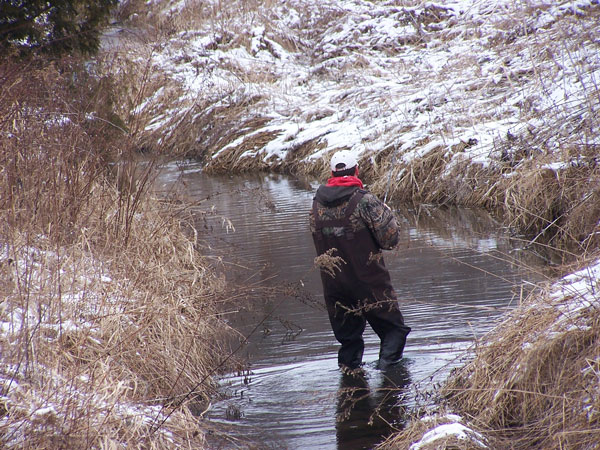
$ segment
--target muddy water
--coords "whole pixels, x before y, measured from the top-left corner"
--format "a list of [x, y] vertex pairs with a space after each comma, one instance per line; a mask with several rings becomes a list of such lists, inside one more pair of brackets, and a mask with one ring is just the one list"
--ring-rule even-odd
[[[238, 355], [248, 358], [248, 372], [226, 376], [222, 383], [223, 399], [215, 402], [206, 417], [230, 438], [215, 436], [211, 448], [246, 448], [246, 442], [253, 442], [256, 448], [327, 449], [373, 448], [392, 429], [401, 427], [404, 413], [424, 401], [420, 394], [445, 378], [451, 369], [460, 364], [464, 351], [474, 340], [492, 327], [502, 312], [518, 303], [522, 281], [533, 278], [541, 262], [513, 246], [502, 229], [487, 215], [466, 210], [443, 210], [422, 207], [419, 211], [399, 210], [398, 217], [403, 226], [403, 246], [385, 256], [406, 322], [413, 330], [408, 339], [404, 364], [392, 372], [382, 373], [375, 368], [379, 341], [368, 325], [365, 334], [365, 379], [349, 381], [341, 377], [337, 367], [337, 346], [323, 307], [320, 280], [312, 265], [315, 254], [307, 223], [307, 213], [317, 184], [277, 175], [229, 176], [206, 176], [194, 165], [168, 165], [161, 179], [165, 187], [183, 189], [191, 200], [201, 201], [202, 208], [214, 206], [214, 213], [228, 217], [236, 232], [222, 228], [223, 218], [202, 216], [198, 223], [213, 230], [212, 244], [216, 250], [228, 250], [228, 274], [238, 281], [245, 278], [249, 294], [255, 288], [258, 293], [248, 304], [236, 304], [228, 318], [242, 334], [251, 337]], [[301, 299], [280, 295], [268, 300], [260, 295], [260, 287], [300, 283], [303, 293]]]

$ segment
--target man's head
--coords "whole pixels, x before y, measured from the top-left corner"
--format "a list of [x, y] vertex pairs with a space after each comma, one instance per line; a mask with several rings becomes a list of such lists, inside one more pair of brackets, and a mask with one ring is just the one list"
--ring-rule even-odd
[[358, 175], [358, 164], [356, 158], [354, 154], [348, 150], [342, 150], [337, 152], [332, 156], [330, 164], [333, 177], [338, 177], [351, 175], [356, 176]]

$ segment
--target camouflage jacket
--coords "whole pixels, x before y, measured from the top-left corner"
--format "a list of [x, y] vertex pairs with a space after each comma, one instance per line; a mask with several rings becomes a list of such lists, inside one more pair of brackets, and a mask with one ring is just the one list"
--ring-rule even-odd
[[[366, 192], [349, 218], [352, 228], [355, 232], [365, 228], [369, 230], [378, 246], [382, 249], [391, 249], [398, 244], [400, 237], [400, 231], [393, 212], [381, 201], [371, 193]], [[331, 186], [321, 185], [317, 191], [315, 198], [318, 202], [317, 209], [320, 220], [326, 220], [343, 218], [349, 200], [359, 187]], [[333, 234], [341, 237], [345, 231], [342, 227], [326, 227], [321, 231], [325, 234]], [[312, 209], [310, 215], [310, 232], [315, 233], [315, 222]]]

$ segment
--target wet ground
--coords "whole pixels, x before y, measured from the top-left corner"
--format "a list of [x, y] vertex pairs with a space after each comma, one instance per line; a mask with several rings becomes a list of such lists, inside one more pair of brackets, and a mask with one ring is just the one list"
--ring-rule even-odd
[[[246, 441], [254, 442], [255, 448], [322, 449], [350, 449], [371, 448], [392, 431], [401, 427], [404, 415], [427, 399], [422, 394], [444, 379], [452, 368], [460, 364], [473, 340], [491, 328], [502, 313], [518, 303], [524, 281], [536, 279], [542, 263], [519, 247], [496, 222], [484, 213], [468, 210], [423, 207], [418, 210], [398, 209], [397, 214], [403, 227], [404, 239], [398, 251], [386, 252], [385, 256], [407, 325], [413, 327], [406, 346], [404, 365], [385, 374], [375, 368], [380, 341], [368, 326], [365, 335], [365, 377], [357, 379], [342, 377], [337, 367], [337, 343], [333, 336], [322, 302], [320, 279], [313, 267], [315, 254], [307, 223], [307, 215], [317, 183], [276, 175], [230, 176], [206, 176], [196, 166], [171, 164], [162, 172], [161, 183], [184, 191], [189, 199], [200, 202], [200, 209], [214, 207], [213, 215], [200, 217], [198, 224], [213, 231], [210, 245], [226, 254], [229, 278], [246, 285], [251, 301], [231, 305], [230, 321], [249, 341], [237, 355], [248, 360], [248, 371], [226, 377], [222, 381], [223, 400], [214, 403], [206, 418], [228, 434], [228, 439], [215, 437], [211, 445], [215, 448], [246, 448]], [[288, 285], [296, 287], [293, 295], [261, 295], [265, 286], [278, 287]], [[223, 228], [224, 220], [220, 215], [230, 220], [236, 232]]]

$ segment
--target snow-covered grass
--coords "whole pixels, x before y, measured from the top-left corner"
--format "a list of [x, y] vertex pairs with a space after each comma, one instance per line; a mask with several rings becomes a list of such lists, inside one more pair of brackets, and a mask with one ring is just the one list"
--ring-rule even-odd
[[436, 425], [431, 429], [423, 434], [420, 440], [411, 443], [409, 450], [417, 450], [446, 448], [450, 448], [454, 447], [459, 448], [464, 447], [476, 449], [477, 448], [487, 448], [483, 437], [479, 434], [461, 423], [461, 417], [453, 414], [448, 414], [440, 416], [421, 418], [421, 422], [426, 423], [434, 422]]
[[[466, 159], [485, 165], [497, 163], [508, 139], [526, 139], [533, 152], [554, 152], [566, 144], [597, 145], [599, 137], [595, 127], [580, 129], [581, 122], [593, 121], [598, 105], [598, 44], [595, 34], [598, 4], [597, 0], [553, 2], [540, 0], [519, 4], [508, 0], [491, 2], [475, 0], [443, 3], [374, 2], [362, 0], [323, 1], [316, 4], [299, 0], [273, 3], [271, 9], [255, 2], [233, 2], [226, 8], [219, 2], [205, 2], [211, 13], [193, 19], [197, 5], [186, 2], [154, 2], [156, 9], [148, 13], [148, 17], [188, 16], [187, 27], [171, 30], [151, 56], [149, 76], [166, 76], [182, 90], [177, 105], [188, 106], [175, 113], [171, 107], [150, 115], [147, 131], [160, 130], [163, 134], [201, 101], [210, 100], [212, 108], [257, 96], [261, 99], [239, 112], [239, 120], [256, 115], [267, 118], [267, 128], [279, 127], [286, 140], [256, 149], [265, 162], [272, 156], [284, 160], [290, 150], [312, 139], [322, 139], [327, 147], [304, 158], [307, 163], [338, 147], [347, 147], [362, 155], [376, 153], [392, 145], [403, 162], [422, 157], [438, 145], [449, 150], [460, 143], [473, 143], [453, 159]], [[209, 148], [201, 148], [210, 130], [199, 130], [197, 154], [211, 151], [210, 156], [216, 157], [233, 141], [224, 136], [227, 144]], [[157, 100], [161, 93], [149, 90], [145, 98]], [[140, 114], [154, 102], [147, 101], [135, 111]]]
[[[165, 401], [173, 401], [197, 384], [196, 401], [208, 388], [199, 383], [210, 369], [208, 358], [188, 343], [186, 348], [181, 348], [188, 339], [202, 339], [209, 329], [200, 318], [176, 312], [183, 304], [170, 305], [167, 298], [153, 298], [151, 289], [121, 276], [114, 281], [109, 270], [92, 257], [81, 253], [78, 246], [60, 248], [60, 255], [51, 250], [25, 246], [8, 241], [2, 252], [4, 290], [0, 313], [0, 347], [3, 353], [0, 367], [2, 448], [21, 448], [60, 447], [79, 448], [146, 443], [151, 448], [170, 448], [183, 441], [190, 442], [186, 434], [197, 432], [199, 425], [187, 408], [165, 408]], [[203, 444], [203, 434], [196, 433], [198, 446]], [[46, 239], [40, 237], [35, 241], [43, 245]], [[145, 282], [155, 284], [150, 277]]]

